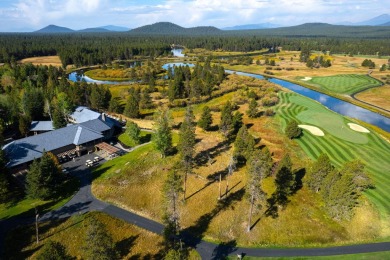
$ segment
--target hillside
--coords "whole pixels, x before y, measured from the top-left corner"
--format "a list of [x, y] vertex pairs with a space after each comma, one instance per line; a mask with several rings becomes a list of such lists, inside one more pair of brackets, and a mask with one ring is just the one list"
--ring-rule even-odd
[[39, 30], [35, 31], [35, 33], [68, 33], [73, 32], [75, 31], [66, 27], [62, 27], [55, 25], [49, 25]]
[[103, 28], [88, 28], [80, 30], [77, 32], [110, 32], [110, 30]]
[[130, 32], [134, 34], [156, 34], [160, 35], [165, 34], [171, 35], [180, 34], [185, 35], [183, 34], [201, 35], [221, 33], [223, 31], [215, 27], [209, 26], [202, 26], [189, 28], [185, 28], [175, 24], [168, 22], [160, 22], [153, 24], [139, 27], [131, 30]]
[[245, 30], [262, 29], [275, 28], [280, 27], [279, 25], [268, 23], [261, 23], [259, 24], [248, 24], [232, 26], [230, 27], [225, 27], [221, 29], [223, 30]]
[[390, 21], [389, 22], [379, 25], [381, 26], [390, 26]]
[[226, 31], [226, 33], [233, 34], [251, 34], [261, 36], [276, 36], [299, 37], [333, 37], [366, 38], [388, 38], [390, 34], [390, 29], [382, 26], [352, 26], [334, 25], [323, 23], [308, 23], [296, 26], [276, 28], [270, 29], [252, 30], [232, 31]]

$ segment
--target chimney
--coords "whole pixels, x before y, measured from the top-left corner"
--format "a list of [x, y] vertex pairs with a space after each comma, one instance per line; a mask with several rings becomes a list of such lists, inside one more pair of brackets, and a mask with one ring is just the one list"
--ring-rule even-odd
[[106, 121], [105, 114], [106, 113], [102, 113], [102, 121]]

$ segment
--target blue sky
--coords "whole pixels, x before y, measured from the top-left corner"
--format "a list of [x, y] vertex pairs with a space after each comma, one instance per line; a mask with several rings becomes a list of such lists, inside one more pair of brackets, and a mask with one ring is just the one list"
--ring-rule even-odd
[[51, 24], [77, 29], [107, 25], [116, 25], [131, 28], [162, 21], [169, 21], [185, 27], [204, 25], [211, 25], [219, 28], [243, 24], [270, 23], [289, 26], [310, 22], [320, 22], [335, 23], [348, 21], [357, 22], [369, 19], [382, 14], [390, 14], [390, 0], [350, 0], [346, 1], [340, 0], [235, 0], [145, 0], [141, 1], [131, 0], [0, 0], [0, 31], [4, 32], [11, 31], [22, 31], [35, 30]]

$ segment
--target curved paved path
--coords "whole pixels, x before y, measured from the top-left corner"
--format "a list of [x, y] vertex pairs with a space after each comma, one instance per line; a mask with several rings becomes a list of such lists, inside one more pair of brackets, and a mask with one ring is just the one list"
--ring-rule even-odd
[[[234, 242], [218, 245], [195, 238], [187, 234], [181, 234], [182, 241], [196, 249], [203, 259], [220, 259], [230, 255], [235, 255], [240, 254], [248, 256], [279, 257], [314, 256], [323, 256], [347, 254], [367, 253], [385, 251], [390, 251], [390, 242], [376, 243], [334, 247], [318, 248], [300, 248], [282, 249], [260, 248], [250, 248], [236, 247]], [[83, 214], [92, 211], [100, 211], [157, 234], [162, 234], [164, 226], [162, 224], [101, 201], [97, 199], [92, 195], [91, 188], [91, 177], [90, 170], [84, 166], [84, 160], [89, 158], [84, 158], [74, 162], [70, 162], [66, 165], [70, 167], [72, 174], [80, 178], [81, 182], [81, 186], [78, 192], [73, 196], [71, 200], [58, 210], [52, 211], [40, 217], [40, 221], [47, 221], [57, 219], [66, 218], [78, 214]], [[4, 238], [7, 232], [16, 227], [21, 225], [25, 225], [35, 223], [33, 218], [24, 219], [18, 218], [11, 218], [0, 222], [0, 246], [4, 245]], [[91, 158], [95, 155], [90, 155]]]

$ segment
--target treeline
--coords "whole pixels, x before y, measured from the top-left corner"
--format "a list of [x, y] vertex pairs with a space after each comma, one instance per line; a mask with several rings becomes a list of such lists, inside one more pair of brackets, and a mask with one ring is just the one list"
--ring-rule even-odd
[[131, 59], [135, 56], [150, 56], [155, 57], [163, 55], [170, 55], [170, 47], [173, 43], [185, 46], [190, 49], [201, 48], [212, 50], [219, 50], [249, 52], [265, 48], [277, 52], [277, 47], [281, 47], [285, 50], [301, 51], [304, 47], [312, 50], [325, 51], [336, 53], [375, 55], [390, 55], [390, 46], [386, 38], [353, 38], [331, 37], [305, 37], [265, 36], [253, 34], [224, 34], [212, 36], [196, 35], [192, 36], [186, 35], [136, 35], [128, 33], [78, 33], [76, 34], [0, 34], [0, 62], [9, 62], [22, 59], [27, 57], [56, 55], [60, 56], [63, 66], [74, 64], [79, 67], [96, 64], [106, 64], [116, 60], [122, 60]]

